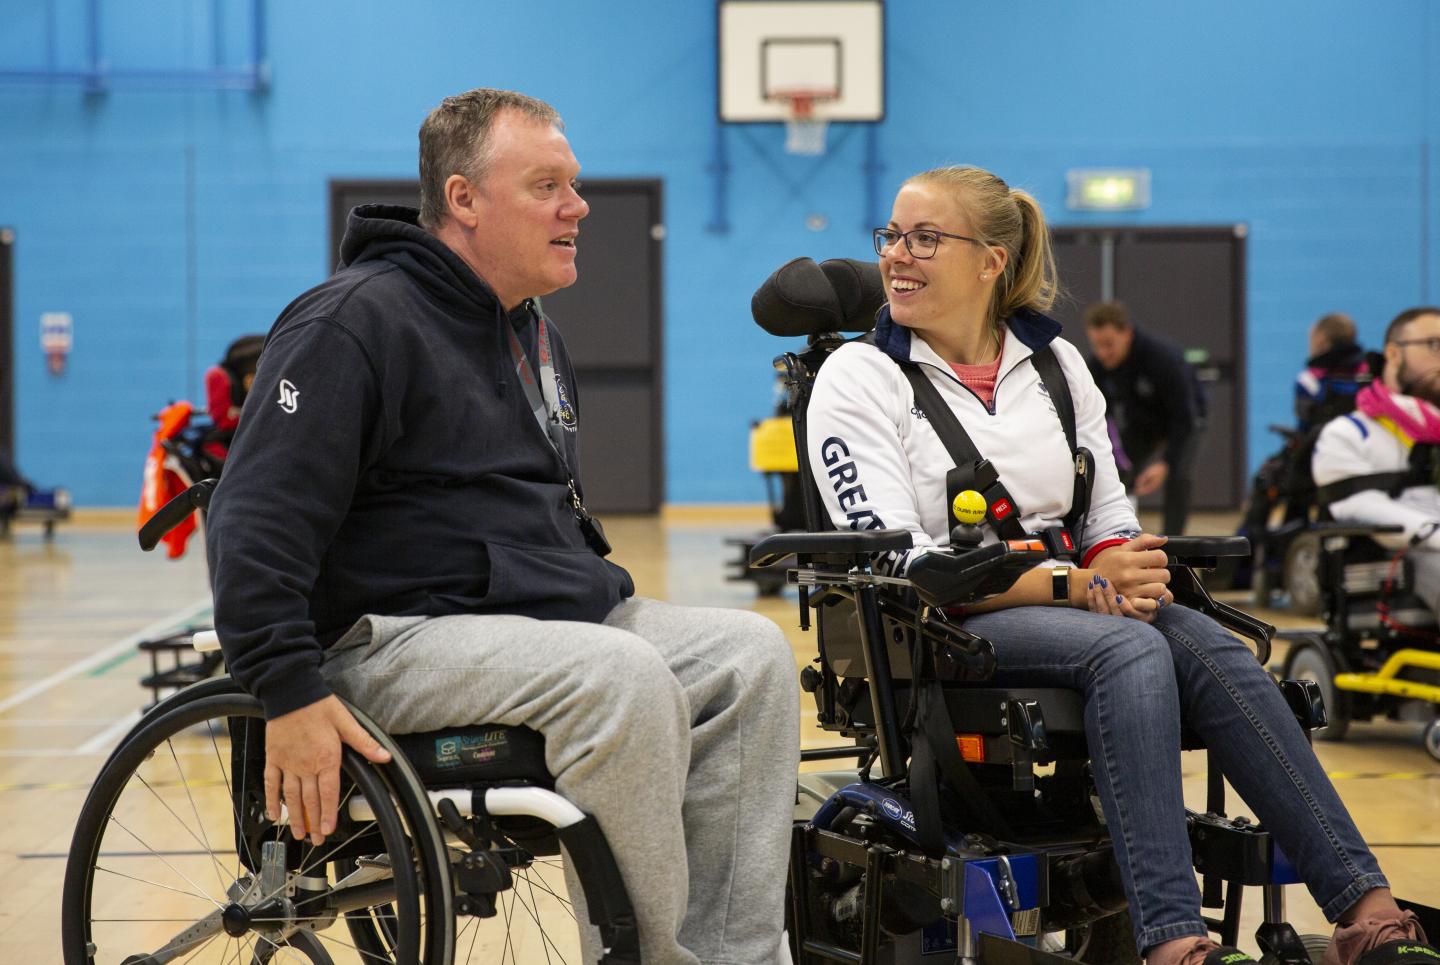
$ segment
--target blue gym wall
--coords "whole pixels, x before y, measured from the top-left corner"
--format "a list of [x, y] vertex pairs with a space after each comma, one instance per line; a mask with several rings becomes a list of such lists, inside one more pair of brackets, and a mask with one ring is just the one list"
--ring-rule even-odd
[[[326, 274], [328, 179], [413, 177], [416, 127], [442, 96], [479, 85], [521, 88], [558, 106], [587, 177], [659, 177], [665, 182], [666, 463], [669, 502], [762, 501], [765, 490], [746, 464], [747, 425], [772, 405], [770, 359], [781, 346], [749, 321], [749, 293], [776, 265], [798, 254], [867, 256], [869, 226], [885, 219], [892, 192], [908, 173], [945, 162], [978, 162], [1037, 194], [1054, 223], [1117, 222], [1064, 210], [1064, 172], [1070, 167], [1145, 166], [1153, 172], [1153, 207], [1123, 220], [1141, 224], [1248, 224], [1249, 463], [1271, 448], [1264, 426], [1289, 420], [1290, 381], [1303, 358], [1307, 326], [1324, 311], [1348, 310], [1372, 341], [1397, 309], [1439, 298], [1439, 185], [1436, 16], [1427, 0], [1155, 3], [1102, 0], [1000, 3], [894, 0], [887, 4], [888, 119], [879, 128], [878, 205], [866, 205], [865, 131], [836, 126], [825, 158], [787, 157], [779, 125], [727, 129], [728, 203], [716, 204], [715, 10], [711, 0], [492, 2], [266, 1], [267, 92], [114, 89], [89, 95], [74, 84], [0, 84], [0, 224], [15, 228], [17, 452], [22, 469], [41, 483], [68, 485], [83, 505], [132, 504], [154, 412], [170, 397], [199, 397], [201, 374], [235, 334], [266, 329], [285, 303]], [[100, 0], [103, 58], [113, 67], [189, 68], [248, 60], [250, 0]], [[86, 55], [82, 0], [0, 0], [0, 69], [83, 67]], [[47, 375], [38, 343], [39, 316], [49, 310], [75, 316], [75, 348], [63, 377]], [[829, 218], [824, 231], [806, 228], [809, 213]]]

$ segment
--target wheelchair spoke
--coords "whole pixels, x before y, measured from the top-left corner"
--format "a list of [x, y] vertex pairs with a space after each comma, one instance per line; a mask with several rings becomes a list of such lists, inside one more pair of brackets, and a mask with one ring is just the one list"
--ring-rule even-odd
[[[505, 945], [505, 952], [510, 954], [512, 961], [518, 961], [514, 953], [512, 941], [513, 936], [512, 921], [514, 907], [513, 892], [507, 904], [503, 892], [496, 897], [505, 908], [505, 928], [506, 932]], [[502, 965], [505, 960], [504, 953], [502, 953]]]
[[[217, 908], [222, 907], [209, 896], [196, 892], [190, 892], [154, 881], [126, 874], [104, 866], [97, 864], [95, 870], [143, 884], [214, 904]], [[127, 918], [129, 919], [116, 919], [113, 921], [137, 921], [142, 919]], [[92, 919], [92, 921], [99, 921], [102, 919]]]
[[[203, 892], [202, 888], [187, 875], [180, 871], [165, 858], [163, 854], [154, 849], [134, 832], [112, 815], [109, 822], [121, 828], [133, 838], [147, 851], [178, 876], [182, 878], [193, 888], [198, 892]], [[221, 903], [212, 898], [204, 898], [218, 909], [224, 907]]]
[[539, 889], [560, 904], [567, 912], [572, 920], [576, 920], [572, 902], [549, 887], [543, 880], [526, 873], [521, 876], [532, 887], [532, 898], [534, 889], [538, 884]]
[[217, 859], [204, 831], [204, 825], [189, 789], [185, 784], [184, 776], [178, 760], [175, 756], [173, 746], [167, 741], [179, 775], [181, 784], [185, 790], [200, 829], [200, 837], [175, 812], [143, 776], [137, 773], [136, 778], [188, 834], [190, 838], [203, 848], [210, 858], [216, 872], [222, 894], [228, 887], [225, 878], [225, 871]]
[[[227, 793], [227, 798], [231, 803], [232, 816], [235, 818], [237, 826], [241, 826], [240, 816], [235, 810], [245, 799], [245, 786], [243, 782], [247, 775], [243, 768], [240, 777], [240, 797], [236, 797], [216, 740], [213, 727], [209, 731], [212, 750]], [[242, 833], [237, 838], [237, 857], [235, 875], [237, 879], [242, 875], [242, 857], [252, 865], [257, 864], [249, 850], [248, 842]], [[247, 725], [244, 729], [244, 742], [241, 748], [241, 760], [248, 760], [250, 729]], [[241, 847], [245, 852], [243, 856], [238, 852]], [[231, 718], [227, 718], [227, 727]]]
[[315, 937], [321, 941], [351, 950], [363, 959], [381, 962], [389, 963], [393, 960], [390, 956], [382, 957], [370, 952], [366, 952], [355, 945], [330, 935], [326, 935], [319, 932], [314, 932]]
[[[465, 960], [466, 965], [473, 961], [474, 949], [480, 933], [479, 919], [473, 919], [466, 925], [467, 929], [473, 925], [473, 932]], [[457, 936], [457, 946], [458, 942], [460, 936]]]
[[[520, 896], [517, 889], [511, 889], [514, 899], [529, 915], [541, 937], [542, 943], [542, 949], [548, 946], [555, 949], [563, 964], [565, 959], [547, 932], [538, 914], [538, 906], [533, 908], [525, 902], [524, 898]], [[546, 951], [547, 962], [549, 957], [548, 951]]]
[[[534, 907], [538, 908], [538, 902], [535, 896], [534, 884], [529, 875], [524, 876], [527, 886], [530, 890], [531, 902]], [[550, 944], [542, 925], [539, 929], [545, 941], [542, 945], [542, 950], [544, 951], [547, 965], [550, 965], [551, 961], [549, 951], [546, 945]], [[535, 916], [538, 925], [538, 915]]]

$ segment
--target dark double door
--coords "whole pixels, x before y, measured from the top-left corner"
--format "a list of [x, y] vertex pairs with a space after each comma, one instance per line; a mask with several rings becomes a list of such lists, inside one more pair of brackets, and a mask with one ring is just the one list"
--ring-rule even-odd
[[[576, 368], [583, 428], [580, 475], [590, 509], [603, 513], [654, 513], [664, 500], [662, 309], [661, 243], [663, 236], [661, 184], [656, 180], [601, 180], [586, 178], [583, 191], [591, 212], [581, 225], [578, 283], [541, 299], [546, 312], [560, 328]], [[386, 203], [418, 206], [418, 181], [332, 181], [330, 195], [332, 270], [335, 266], [348, 210], [359, 203]]]
[[[1053, 312], [1064, 325], [1066, 338], [1089, 354], [1082, 319], [1085, 309], [1096, 301], [1118, 299], [1126, 304], [1134, 321], [1145, 330], [1162, 335], [1180, 346], [1198, 374], [1208, 396], [1208, 428], [1196, 463], [1192, 509], [1229, 511], [1240, 507], [1246, 484], [1247, 425], [1245, 407], [1245, 259], [1243, 226], [1213, 227], [1055, 227], [1052, 234], [1062, 287], [1067, 294]], [[1141, 501], [1146, 508], [1159, 508], [1161, 499], [1159, 493]], [[1297, 370], [1303, 348], [1297, 345]]]

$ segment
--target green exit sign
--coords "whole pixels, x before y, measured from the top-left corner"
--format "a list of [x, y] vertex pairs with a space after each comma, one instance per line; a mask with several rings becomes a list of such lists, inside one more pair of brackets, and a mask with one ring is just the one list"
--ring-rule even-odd
[[1150, 204], [1150, 173], [1148, 169], [1077, 169], [1066, 172], [1068, 190], [1066, 205], [1070, 210], [1134, 210], [1147, 208]]

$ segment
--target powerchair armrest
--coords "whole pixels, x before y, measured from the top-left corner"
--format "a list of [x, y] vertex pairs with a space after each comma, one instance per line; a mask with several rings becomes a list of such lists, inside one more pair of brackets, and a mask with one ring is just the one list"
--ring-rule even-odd
[[1275, 627], [1227, 604], [1214, 600], [1206, 589], [1193, 568], [1172, 562], [1170, 566], [1171, 580], [1169, 587], [1176, 602], [1207, 615], [1222, 626], [1254, 642], [1258, 662], [1263, 665], [1269, 663]]
[[1171, 565], [1207, 569], [1215, 568], [1219, 558], [1246, 557], [1252, 555], [1248, 538], [1236, 536], [1211, 537], [1189, 536], [1175, 536], [1168, 538], [1163, 549]]
[[752, 548], [749, 555], [750, 566], [756, 568], [773, 566], [792, 555], [819, 557], [822, 562], [842, 562], [867, 558], [873, 554], [912, 548], [912, 539], [909, 530], [878, 530], [801, 533], [781, 533], [764, 538]]

